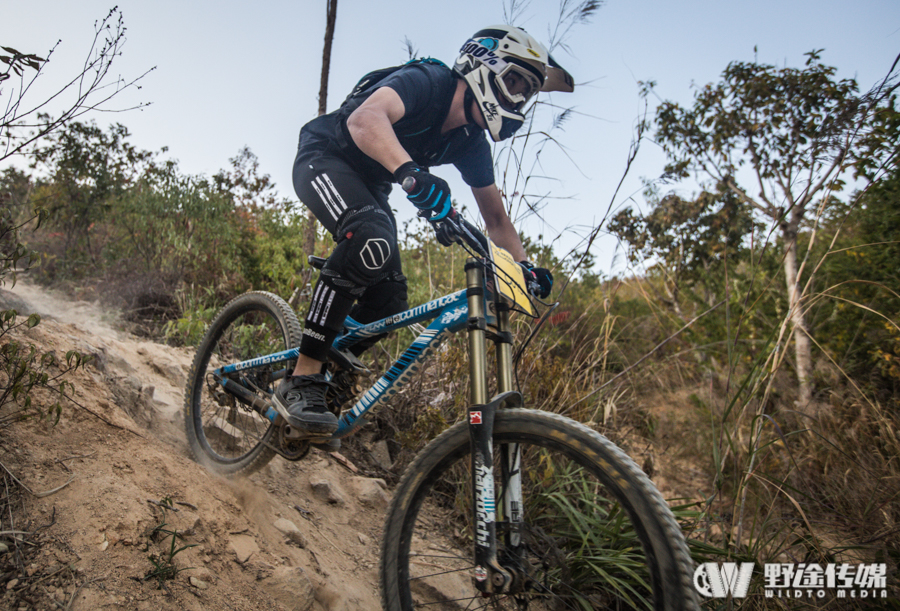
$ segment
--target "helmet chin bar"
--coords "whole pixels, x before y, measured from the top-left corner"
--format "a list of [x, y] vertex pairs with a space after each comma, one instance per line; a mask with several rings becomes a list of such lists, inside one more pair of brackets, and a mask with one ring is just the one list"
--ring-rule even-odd
[[500, 128], [498, 135], [495, 138], [492, 130], [491, 134], [493, 139], [498, 142], [507, 139], [512, 136], [520, 129], [524, 122], [524, 118], [521, 120], [514, 119], [509, 117], [502, 117]]

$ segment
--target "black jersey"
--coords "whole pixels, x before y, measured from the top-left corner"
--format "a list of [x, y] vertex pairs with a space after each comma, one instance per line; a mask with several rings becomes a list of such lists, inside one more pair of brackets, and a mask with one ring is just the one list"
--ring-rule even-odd
[[473, 187], [485, 187], [494, 183], [493, 168], [490, 148], [483, 130], [475, 125], [468, 124], [441, 135], [441, 129], [447, 117], [459, 77], [450, 68], [441, 64], [421, 62], [406, 64], [362, 92], [348, 98], [338, 110], [315, 119], [302, 128], [300, 138], [300, 147], [322, 147], [335, 146], [350, 164], [368, 181], [375, 183], [391, 182], [393, 177], [382, 165], [359, 150], [350, 136], [347, 126], [347, 119], [373, 92], [382, 87], [389, 87], [395, 91], [404, 103], [405, 115], [392, 126], [400, 143], [417, 164], [426, 168], [446, 164], [454, 164], [467, 184]]

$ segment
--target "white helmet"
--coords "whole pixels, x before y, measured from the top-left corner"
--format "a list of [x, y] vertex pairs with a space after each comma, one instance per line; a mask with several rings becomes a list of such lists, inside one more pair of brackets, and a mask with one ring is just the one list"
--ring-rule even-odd
[[[523, 30], [509, 25], [490, 26], [477, 32], [462, 47], [453, 69], [466, 80], [469, 89], [483, 115], [493, 141], [501, 141], [513, 135], [524, 122], [524, 113], [527, 103], [540, 91], [574, 91], [573, 78], [552, 59], [545, 47]], [[471, 105], [468, 96], [465, 106], [467, 116], [470, 111]]]

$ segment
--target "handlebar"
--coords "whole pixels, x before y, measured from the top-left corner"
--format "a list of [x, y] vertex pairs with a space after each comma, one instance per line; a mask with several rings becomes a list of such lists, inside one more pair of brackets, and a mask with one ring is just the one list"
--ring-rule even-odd
[[[450, 224], [456, 237], [461, 239], [481, 256], [490, 259], [490, 250], [488, 238], [478, 229], [459, 215], [455, 208], [451, 208], [445, 218], [437, 222]], [[540, 296], [541, 286], [530, 278], [527, 274], [523, 274], [528, 292], [535, 297]], [[401, 188], [408, 194], [415, 190], [416, 182], [414, 176], [408, 176], [402, 181]], [[419, 216], [430, 221], [431, 214], [430, 210], [419, 210]]]
[[[445, 218], [440, 220], [441, 223], [447, 222], [454, 228], [456, 235], [462, 239], [481, 256], [490, 257], [490, 251], [488, 239], [483, 233], [457, 213], [456, 208], [452, 208]], [[407, 175], [400, 187], [407, 193], [411, 193], [415, 189], [416, 183], [415, 178]], [[421, 210], [418, 215], [423, 218], [430, 219], [431, 213], [426, 210]]]

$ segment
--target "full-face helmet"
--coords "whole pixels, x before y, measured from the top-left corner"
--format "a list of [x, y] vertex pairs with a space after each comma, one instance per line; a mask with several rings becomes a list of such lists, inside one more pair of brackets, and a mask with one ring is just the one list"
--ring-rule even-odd
[[[536, 95], [538, 91], [574, 91], [573, 78], [553, 60], [544, 46], [523, 30], [509, 25], [499, 25], [482, 29], [463, 45], [453, 69], [463, 77], [481, 112], [493, 140], [500, 141], [511, 136], [523, 125], [528, 104]], [[471, 112], [467, 97], [466, 112]]]

